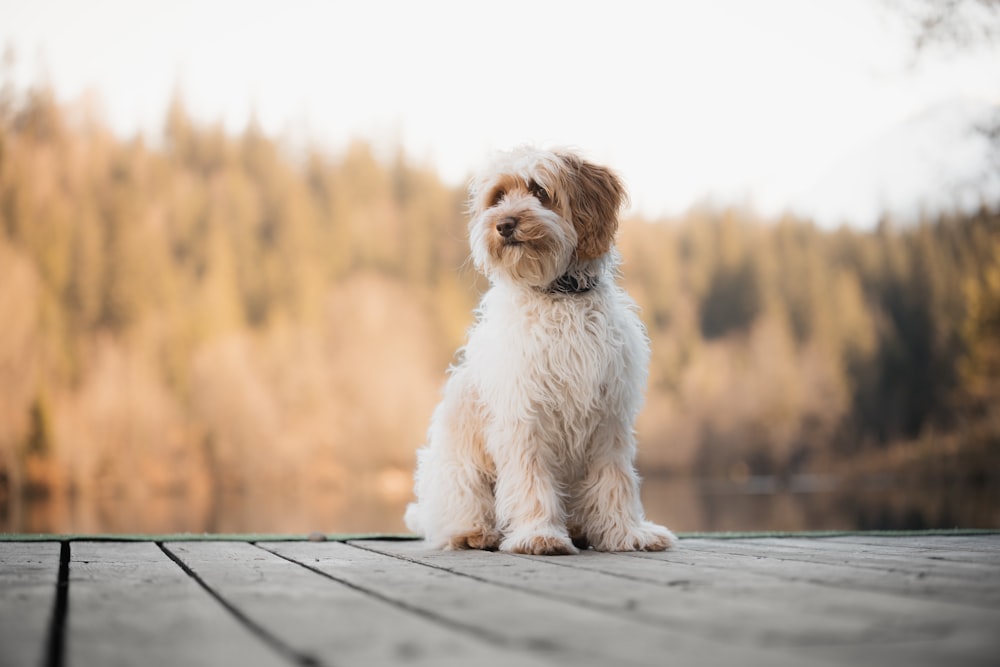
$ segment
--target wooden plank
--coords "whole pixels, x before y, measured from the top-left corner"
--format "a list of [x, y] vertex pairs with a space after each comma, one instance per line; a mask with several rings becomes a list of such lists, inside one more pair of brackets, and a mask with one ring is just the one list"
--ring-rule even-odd
[[[673, 553], [673, 557], [685, 562], [724, 569], [739, 567], [746, 571], [787, 578], [795, 578], [827, 586], [846, 588], [852, 590], [875, 590], [903, 595], [928, 597], [987, 608], [997, 608], [1000, 604], [1000, 589], [974, 581], [935, 574], [918, 568], [904, 569], [859, 566], [858, 562], [845, 562], [844, 558], [836, 559], [809, 558], [801, 552], [789, 553], [731, 540], [714, 543], [710, 540], [682, 540], [680, 549]], [[630, 557], [657, 557], [649, 554], [635, 554]]]
[[[743, 571], [782, 578], [794, 578], [829, 587], [838, 587], [853, 590], [874, 590], [908, 596], [927, 597], [980, 607], [994, 609], [1000, 606], [1000, 591], [995, 587], [958, 579], [938, 576], [921, 570], [914, 571], [859, 567], [850, 563], [803, 559], [800, 555], [770, 551], [758, 546], [751, 546], [727, 540], [728, 547], [721, 544], [708, 544], [701, 540], [686, 540], [681, 542], [682, 548], [672, 553], [672, 557], [692, 564], [721, 569], [739, 568]], [[631, 554], [630, 557], [657, 558], [649, 554]]]
[[1000, 533], [994, 533], [979, 535], [939, 535], [935, 534], [894, 536], [861, 532], [847, 535], [840, 535], [821, 539], [825, 541], [844, 542], [885, 546], [902, 546], [931, 549], [938, 548], [951, 550], [957, 548], [972, 552], [980, 551], [987, 552], [995, 552], [1000, 551]]
[[0, 648], [0, 666], [42, 665], [46, 655], [50, 623], [54, 612], [60, 556], [60, 545], [57, 541], [36, 543], [0, 543]]
[[[857, 561], [859, 565], [897, 570], [901, 569], [927, 571], [942, 575], [979, 581], [990, 579], [1000, 571], [1000, 553], [981, 552], [968, 558], [927, 558], [925, 550], [906, 547], [906, 538], [901, 538], [896, 542], [874, 546], [835, 540], [790, 538], [776, 539], [746, 540], [743, 544], [772, 546], [791, 552], [801, 550], [833, 559], [844, 558]], [[961, 549], [955, 547], [957, 553], [964, 553]]]
[[[513, 659], [511, 653], [459, 630], [436, 623], [426, 617], [341, 583], [254, 545], [235, 543], [189, 542], [164, 545], [209, 586], [257, 624], [264, 627], [292, 649], [302, 662], [348, 666], [390, 665], [404, 663], [408, 665], [506, 665]], [[541, 664], [525, 652], [513, 657], [519, 665]]]
[[814, 563], [845, 565], [850, 567], [935, 576], [978, 583], [988, 581], [1000, 574], [1000, 567], [988, 563], [950, 562], [915, 557], [911, 554], [906, 554], [880, 549], [867, 549], [863, 546], [818, 540], [787, 538], [766, 538], [719, 542], [708, 540], [692, 540], [687, 546], [691, 548], [727, 553], [778, 555], [786, 559]]
[[[674, 661], [709, 665], [718, 664], [807, 665], [815, 662], [808, 656], [788, 656], [771, 649], [740, 646], [705, 639], [662, 621], [647, 625], [598, 608], [556, 598], [544, 591], [515, 588], [467, 575], [456, 576], [461, 562], [472, 568], [478, 562], [494, 563], [497, 568], [510, 568], [510, 577], [527, 576], [540, 565], [530, 560], [497, 553], [475, 551], [435, 553], [451, 560], [452, 571], [343, 544], [296, 544], [267, 545], [282, 555], [324, 571], [333, 577], [452, 626], [461, 627], [502, 647], [530, 651], [560, 664], [605, 665], [659, 665]], [[573, 586], [592, 587], [591, 578], [581, 575]]]
[[[921, 540], [912, 540], [903, 538], [890, 542], [873, 543], [836, 538], [829, 540], [816, 540], [827, 553], [850, 553], [878, 559], [904, 559], [918, 565], [926, 564], [923, 561], [948, 561], [942, 566], [954, 570], [957, 576], [963, 576], [977, 579], [982, 572], [991, 577], [1000, 567], [1000, 548], [994, 550], [971, 550], [963, 548], [956, 544], [948, 547], [941, 543], [932, 546]], [[797, 546], [804, 546], [804, 541], [796, 540], [792, 542]], [[1000, 547], [1000, 540], [996, 543]]]
[[875, 548], [878, 552], [900, 554], [915, 555], [933, 559], [978, 563], [986, 563], [1000, 565], [1000, 536], [986, 536], [978, 538], [949, 537], [935, 536], [921, 538], [913, 537], [900, 538], [858, 535], [832, 538], [822, 541], [834, 544], [849, 544]]
[[[976, 664], [985, 647], [998, 648], [995, 628], [1000, 627], [1000, 611], [988, 611], [930, 600], [913, 600], [885, 594], [824, 588], [800, 581], [746, 575], [738, 570], [710, 571], [670, 560], [670, 551], [653, 560], [587, 551], [574, 558], [550, 558], [499, 554], [489, 559], [428, 550], [419, 543], [365, 542], [363, 546], [452, 572], [578, 604], [604, 609], [617, 615], [657, 627], [666, 626], [739, 647], [750, 658], [758, 648], [778, 648], [803, 661], [818, 647], [836, 661], [849, 654], [852, 664], [887, 664], [867, 659], [852, 648], [861, 645], [872, 647], [874, 655], [902, 658], [910, 665]], [[519, 560], [532, 560], [532, 567], [524, 567]]]
[[68, 633], [66, 639], [66, 653], [70, 664], [102, 666], [212, 665], [231, 664], [262, 666], [287, 665], [291, 662], [240, 622], [153, 543], [100, 543], [74, 542], [71, 546]]

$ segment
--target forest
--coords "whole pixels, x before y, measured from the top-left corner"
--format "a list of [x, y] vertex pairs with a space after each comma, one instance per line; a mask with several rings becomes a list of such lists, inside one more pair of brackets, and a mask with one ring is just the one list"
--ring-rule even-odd
[[[45, 85], [17, 91], [7, 85], [0, 94], [0, 511], [22, 494], [97, 494], [130, 504], [160, 493], [201, 497], [280, 486], [317, 490], [336, 503], [358, 481], [386, 496], [408, 498], [414, 455], [484, 283], [467, 262], [465, 189], [449, 186], [402, 151], [387, 159], [360, 139], [338, 154], [289, 150], [252, 123], [239, 135], [193, 121], [178, 97], [166, 111], [162, 138], [117, 137], [86, 107], [59, 103]], [[885, 217], [870, 229], [827, 229], [791, 216], [763, 220], [750, 211], [702, 207], [670, 220], [624, 219], [619, 236], [624, 284], [638, 302], [654, 348], [647, 402], [638, 425], [642, 474], [738, 479], [819, 472], [850, 476], [877, 473], [995, 485], [1000, 472], [1000, 202], [986, 202], [973, 214], [952, 213], [905, 224]]]

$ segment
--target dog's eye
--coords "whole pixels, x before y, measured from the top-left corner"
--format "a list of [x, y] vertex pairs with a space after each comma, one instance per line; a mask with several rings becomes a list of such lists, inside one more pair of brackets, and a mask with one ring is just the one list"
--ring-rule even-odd
[[538, 184], [533, 182], [530, 188], [531, 194], [538, 199], [540, 203], [545, 204], [549, 203], [550, 199], [549, 195], [545, 189]]
[[492, 207], [498, 205], [503, 199], [505, 195], [505, 191], [502, 189], [498, 189], [493, 192], [490, 198], [490, 206]]

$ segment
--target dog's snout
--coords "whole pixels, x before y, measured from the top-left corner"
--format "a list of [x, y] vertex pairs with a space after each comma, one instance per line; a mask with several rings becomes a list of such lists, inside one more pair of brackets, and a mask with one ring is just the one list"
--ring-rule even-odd
[[518, 218], [514, 217], [505, 217], [496, 225], [496, 229], [501, 236], [508, 239], [514, 232], [518, 223]]

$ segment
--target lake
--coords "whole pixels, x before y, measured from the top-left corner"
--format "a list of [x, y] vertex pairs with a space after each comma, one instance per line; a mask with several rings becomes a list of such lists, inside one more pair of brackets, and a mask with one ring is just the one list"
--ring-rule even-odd
[[[401, 514], [411, 497], [409, 471], [391, 470], [358, 475], [351, 487], [286, 485], [279, 489], [250, 485], [236, 492], [205, 489], [196, 493], [162, 493], [122, 492], [84, 497], [73, 492], [58, 494], [0, 495], [0, 532], [45, 533], [308, 533], [405, 532]], [[738, 482], [652, 475], [643, 480], [642, 495], [648, 518], [679, 532], [710, 531], [890, 530], [897, 529], [1000, 528], [1000, 490], [994, 485], [954, 485], [929, 487], [905, 480], [877, 477], [849, 483], [831, 476], [803, 475], [784, 480], [772, 477], [752, 477]]]

